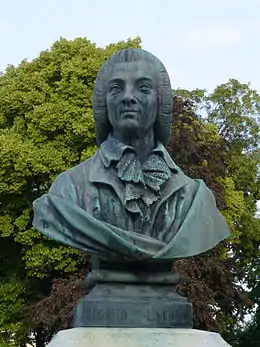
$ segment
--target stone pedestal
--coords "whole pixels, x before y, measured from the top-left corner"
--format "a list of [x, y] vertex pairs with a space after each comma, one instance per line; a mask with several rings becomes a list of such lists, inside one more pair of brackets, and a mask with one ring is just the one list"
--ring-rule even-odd
[[89, 294], [79, 301], [75, 309], [73, 326], [74, 328], [83, 327], [101, 327], [124, 328], [192, 328], [192, 305], [188, 303], [187, 299], [178, 295], [171, 285], [151, 285], [112, 283], [97, 283]]
[[75, 328], [59, 332], [47, 346], [48, 347], [113, 347], [194, 347], [232, 347], [225, 342], [219, 334], [190, 329], [186, 329], [144, 328], [91, 328]]

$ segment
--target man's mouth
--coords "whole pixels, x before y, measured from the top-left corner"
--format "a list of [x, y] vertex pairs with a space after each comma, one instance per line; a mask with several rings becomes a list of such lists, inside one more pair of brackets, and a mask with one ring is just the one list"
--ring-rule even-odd
[[127, 110], [123, 110], [121, 113], [121, 115], [125, 118], [131, 118], [136, 116], [137, 112], [137, 110], [131, 109]]

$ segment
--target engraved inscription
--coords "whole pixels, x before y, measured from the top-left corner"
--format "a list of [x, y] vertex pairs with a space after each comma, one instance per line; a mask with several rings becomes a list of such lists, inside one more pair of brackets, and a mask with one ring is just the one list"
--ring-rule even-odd
[[84, 308], [84, 319], [87, 321], [93, 321], [99, 324], [112, 322], [118, 324], [122, 324], [126, 321], [128, 316], [127, 311], [126, 309], [122, 308], [105, 307], [101, 308], [93, 307], [89, 306]]
[[157, 302], [149, 303], [143, 301], [130, 303], [116, 302], [111, 303], [102, 301], [97, 302], [95, 301], [85, 301], [78, 315], [80, 319], [76, 324], [76, 326], [103, 326], [118, 327], [122, 326], [127, 327], [167, 327], [182, 328], [186, 327], [188, 328], [192, 326], [192, 312], [191, 305], [183, 304], [173, 304]]
[[174, 307], [173, 309], [169, 308], [165, 308], [154, 310], [147, 310], [147, 320], [150, 322], [156, 322], [159, 326], [164, 325], [172, 325], [177, 323], [180, 324], [184, 324], [186, 323], [188, 318], [189, 318], [189, 314], [185, 308], [178, 307]]

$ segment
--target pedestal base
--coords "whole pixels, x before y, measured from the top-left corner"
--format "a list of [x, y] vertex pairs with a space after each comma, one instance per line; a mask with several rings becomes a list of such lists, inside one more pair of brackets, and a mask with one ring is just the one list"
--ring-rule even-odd
[[166, 329], [160, 328], [156, 329], [142, 328], [76, 328], [59, 332], [48, 345], [48, 347], [105, 347], [159, 347], [228, 347], [232, 347], [224, 341], [219, 334], [190, 329]]
[[192, 328], [192, 305], [188, 303], [187, 299], [178, 295], [171, 285], [149, 285], [112, 283], [98, 283], [84, 298], [79, 301], [75, 309], [73, 326], [74, 328], [83, 327], [113, 327], [117, 328], [121, 327], [138, 328]]

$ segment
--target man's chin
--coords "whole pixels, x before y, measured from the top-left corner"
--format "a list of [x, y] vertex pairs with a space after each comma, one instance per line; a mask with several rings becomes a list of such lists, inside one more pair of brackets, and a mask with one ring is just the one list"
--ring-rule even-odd
[[131, 138], [137, 137], [140, 131], [140, 127], [139, 123], [135, 120], [128, 120], [124, 122], [121, 122], [124, 124], [121, 124], [120, 131], [124, 137]]

